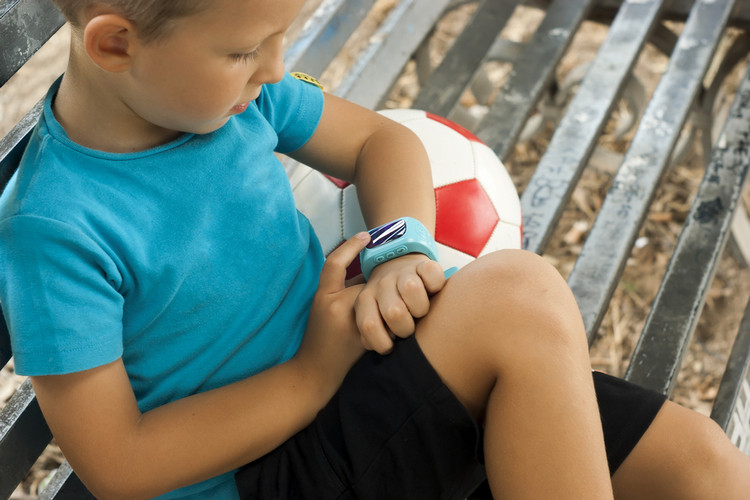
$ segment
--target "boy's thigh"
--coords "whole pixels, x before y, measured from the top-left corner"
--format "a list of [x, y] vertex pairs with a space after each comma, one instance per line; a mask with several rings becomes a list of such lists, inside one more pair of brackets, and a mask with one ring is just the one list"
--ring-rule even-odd
[[313, 424], [267, 456], [243, 468], [236, 476], [242, 498], [267, 499], [305, 498], [338, 499], [465, 499], [484, 478], [481, 451], [482, 432], [476, 421], [442, 382], [422, 353], [415, 339], [398, 340], [393, 352], [385, 356], [369, 352], [351, 370], [337, 394], [319, 414]]

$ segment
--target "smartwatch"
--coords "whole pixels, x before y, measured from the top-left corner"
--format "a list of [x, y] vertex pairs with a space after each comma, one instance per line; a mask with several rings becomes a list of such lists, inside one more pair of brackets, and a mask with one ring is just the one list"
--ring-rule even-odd
[[410, 253], [422, 253], [432, 260], [438, 261], [438, 251], [436, 242], [430, 233], [422, 223], [412, 217], [403, 217], [370, 230], [371, 240], [360, 254], [362, 272], [366, 281], [375, 267], [385, 262]]

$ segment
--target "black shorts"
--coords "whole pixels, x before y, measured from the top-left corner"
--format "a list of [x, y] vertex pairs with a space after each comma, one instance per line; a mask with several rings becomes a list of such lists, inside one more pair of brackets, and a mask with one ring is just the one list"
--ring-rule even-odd
[[[485, 476], [482, 460], [482, 430], [475, 420], [442, 382], [422, 353], [415, 338], [397, 341], [393, 352], [385, 357], [369, 352], [350, 371], [341, 388], [312, 424], [269, 454], [243, 467], [235, 476], [241, 499], [285, 500], [298, 499], [378, 500], [419, 499], [465, 499], [484, 482]], [[595, 371], [594, 380], [601, 413], [610, 469], [613, 473], [640, 439], [665, 401], [665, 396]], [[483, 493], [478, 493], [471, 498], [483, 498]]]

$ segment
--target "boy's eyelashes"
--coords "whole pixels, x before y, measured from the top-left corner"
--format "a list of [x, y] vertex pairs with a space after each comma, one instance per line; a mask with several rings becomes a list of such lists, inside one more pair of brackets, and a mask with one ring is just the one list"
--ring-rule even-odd
[[231, 54], [230, 57], [235, 61], [244, 63], [252, 61], [257, 57], [259, 53], [259, 48], [250, 52], [244, 53], [239, 53]]

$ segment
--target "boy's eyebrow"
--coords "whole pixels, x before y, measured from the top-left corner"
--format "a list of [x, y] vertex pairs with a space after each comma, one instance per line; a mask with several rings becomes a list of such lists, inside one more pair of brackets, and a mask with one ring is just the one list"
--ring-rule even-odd
[[228, 48], [239, 49], [250, 49], [255, 48], [262, 44], [267, 37], [256, 37], [258, 38], [240, 40], [240, 39], [231, 40], [225, 39], [223, 45]]
[[280, 35], [286, 36], [290, 25], [285, 25], [275, 29], [271, 32], [263, 34], [259, 36], [256, 35], [255, 39], [253, 41], [256, 43], [252, 44], [248, 44], [244, 47], [252, 49], [256, 48], [260, 45], [266, 40], [270, 38], [275, 36]]
[[286, 29], [283, 30], [279, 30], [269, 34], [258, 37], [250, 41], [250, 43], [246, 42], [242, 42], [235, 44], [231, 46], [227, 45], [226, 48], [231, 51], [239, 52], [246, 51], [251, 51], [258, 48], [263, 42], [269, 38], [278, 34], [286, 34]]
[[232, 52], [236, 52], [240, 53], [245, 52], [249, 52], [255, 50], [260, 46], [262, 42], [260, 43], [243, 46], [234, 46], [231, 48], [226, 49]]

